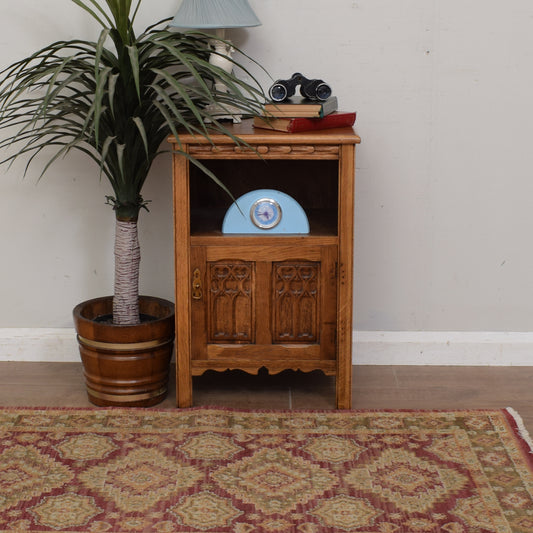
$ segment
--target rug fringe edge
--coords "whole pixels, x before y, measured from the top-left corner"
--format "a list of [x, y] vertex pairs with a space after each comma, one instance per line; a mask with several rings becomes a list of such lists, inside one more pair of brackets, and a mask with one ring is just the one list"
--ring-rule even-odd
[[505, 410], [512, 416], [516, 424], [519, 435], [529, 447], [529, 453], [533, 455], [533, 440], [530, 435], [523, 422], [522, 418], [516, 410], [510, 407]]

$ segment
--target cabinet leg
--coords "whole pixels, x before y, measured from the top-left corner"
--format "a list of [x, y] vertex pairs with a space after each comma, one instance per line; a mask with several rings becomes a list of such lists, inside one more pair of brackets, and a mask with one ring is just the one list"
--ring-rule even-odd
[[337, 409], [352, 409], [352, 373], [351, 360], [348, 364], [339, 366], [336, 379], [336, 405]]
[[351, 395], [349, 392], [348, 394], [337, 390], [337, 409], [341, 410], [342, 409], [351, 409], [352, 405], [351, 404]]
[[190, 374], [186, 375], [182, 372], [180, 373], [177, 367], [176, 373], [177, 371], [176, 382], [177, 386], [176, 395], [176, 403], [178, 408], [187, 408], [192, 407], [192, 378]]
[[338, 393], [337, 398], [337, 409], [341, 410], [344, 409], [351, 409], [351, 395], [343, 395], [343, 397], [340, 397]]

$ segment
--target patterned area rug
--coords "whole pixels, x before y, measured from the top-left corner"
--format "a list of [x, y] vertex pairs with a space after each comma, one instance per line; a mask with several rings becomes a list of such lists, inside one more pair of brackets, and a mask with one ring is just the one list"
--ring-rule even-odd
[[0, 532], [153, 532], [312, 533], [325, 532], [400, 533], [533, 532], [533, 463], [527, 436], [516, 414], [509, 410], [433, 412], [403, 411], [313, 411], [254, 412], [205, 408], [176, 410], [104, 409], [4, 409], [0, 411]]

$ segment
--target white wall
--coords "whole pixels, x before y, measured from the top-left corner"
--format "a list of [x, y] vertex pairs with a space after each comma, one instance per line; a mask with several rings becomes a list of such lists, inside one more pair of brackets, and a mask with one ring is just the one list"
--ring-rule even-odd
[[296, 70], [326, 79], [334, 86], [342, 108], [358, 110], [357, 129], [362, 138], [357, 157], [356, 244], [356, 330], [426, 331], [530, 331], [533, 324], [533, 253], [528, 241], [533, 224], [533, 128], [533, 108], [531, 90], [533, 83], [533, 3], [528, 0], [501, 2], [494, 0], [335, 0], [331, 2], [271, 0], [254, 2], [264, 26], [247, 32], [246, 50], [261, 60], [274, 77], [287, 75]]
[[[363, 139], [357, 155], [356, 246], [356, 331], [531, 331], [533, 322], [533, 252], [529, 239], [533, 225], [533, 108], [531, 90], [533, 83], [533, 3], [529, 0], [446, 0], [249, 0], [264, 25], [232, 32], [231, 37], [275, 77], [289, 77], [295, 70], [331, 83], [343, 110], [358, 110], [356, 129]], [[70, 310], [79, 300], [112, 292], [112, 211], [103, 202], [109, 186], [99, 182], [96, 167], [79, 155], [59, 163], [37, 186], [38, 166], [22, 180], [22, 163], [0, 173], [0, 328], [60, 328], [71, 326]], [[97, 35], [85, 15], [67, 0], [21, 0], [0, 6], [0, 62], [4, 65], [55, 39]], [[146, 293], [173, 298], [170, 160], [163, 157], [154, 169], [143, 196], [152, 200], [150, 213], [140, 215], [143, 258], [141, 289]], [[146, 24], [176, 12], [180, 0], [146, 0], [139, 22]], [[256, 70], [266, 89], [271, 80]]]

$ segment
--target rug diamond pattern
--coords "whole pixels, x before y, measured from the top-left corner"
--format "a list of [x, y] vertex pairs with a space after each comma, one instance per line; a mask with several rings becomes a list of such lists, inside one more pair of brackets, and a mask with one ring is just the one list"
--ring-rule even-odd
[[147, 410], [145, 409], [5, 409], [0, 412], [0, 532], [79, 533], [152, 531], [156, 533], [348, 533], [426, 533], [533, 533], [533, 463], [527, 439], [520, 436], [518, 420], [505, 410], [431, 412], [389, 411], [253, 412], [224, 409]]
[[456, 470], [440, 466], [428, 460], [416, 457], [415, 453], [401, 449], [384, 449], [378, 457], [363, 468], [356, 468], [345, 477], [346, 481], [358, 490], [365, 490], [381, 496], [386, 500], [394, 504], [400, 510], [412, 513], [426, 512], [435, 506], [439, 500], [455, 495], [468, 484], [468, 478]]
[[286, 513], [294, 509], [299, 505], [306, 503], [334, 487], [338, 480], [337, 476], [305, 459], [296, 456], [284, 450], [274, 449], [265, 449], [216, 471], [212, 476], [221, 488], [245, 502], [253, 504], [257, 509], [268, 514], [279, 513]]
[[79, 479], [85, 487], [111, 499], [119, 510], [124, 511], [144, 512], [162, 500], [168, 500], [180, 494], [183, 490], [192, 486], [203, 477], [201, 472], [193, 466], [184, 466], [173, 461], [160, 452], [155, 450], [141, 448], [132, 451], [125, 456], [114, 460], [103, 466], [94, 466], [79, 475]]
[[5, 449], [0, 455], [0, 512], [22, 501], [26, 501], [63, 486], [70, 482], [74, 476], [70, 468], [55, 460], [47, 454], [40, 451], [33, 446], [14, 445]]

